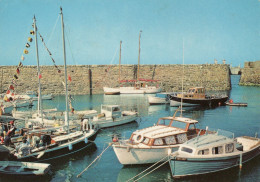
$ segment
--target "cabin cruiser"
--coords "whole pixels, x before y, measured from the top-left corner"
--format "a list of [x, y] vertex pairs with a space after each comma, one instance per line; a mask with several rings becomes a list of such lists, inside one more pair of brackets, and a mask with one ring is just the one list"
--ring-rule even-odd
[[179, 110], [178, 108], [173, 116], [159, 118], [159, 119], [156, 125], [133, 132], [130, 138], [126, 140], [121, 140], [117, 141], [112, 144], [114, 151], [120, 163], [124, 165], [139, 164], [155, 163], [164, 158], [165, 162], [168, 155], [168, 150], [177, 151], [180, 144], [181, 144], [192, 138], [197, 136], [199, 134], [201, 135], [205, 133], [206, 130], [197, 129], [195, 125], [199, 121], [179, 116], [177, 118], [176, 114]]
[[192, 139], [180, 145], [179, 150], [170, 154], [170, 161], [169, 161], [173, 177], [180, 177], [210, 173], [220, 171], [231, 168], [237, 166], [242, 166], [242, 163], [246, 162], [254, 158], [260, 154], [260, 139], [252, 137], [247, 136], [243, 136], [235, 138], [233, 133], [228, 132], [221, 130], [216, 131], [218, 132], [206, 132], [206, 134]]
[[206, 95], [205, 92], [205, 88], [203, 87], [193, 87], [188, 90], [188, 92], [184, 93], [174, 94], [170, 94], [169, 97], [171, 101], [175, 101], [172, 103], [171, 102], [171, 106], [177, 106], [181, 104], [181, 101], [185, 106], [186, 104], [191, 105], [196, 105], [209, 106], [209, 107], [213, 106], [224, 105], [227, 100], [228, 100], [228, 96], [224, 95]]
[[132, 122], [132, 121], [136, 121], [137, 117], [137, 112], [133, 111], [121, 111], [121, 109], [119, 105], [101, 105], [101, 113], [96, 116], [94, 116], [92, 121], [90, 122], [97, 128], [104, 128], [116, 126]]

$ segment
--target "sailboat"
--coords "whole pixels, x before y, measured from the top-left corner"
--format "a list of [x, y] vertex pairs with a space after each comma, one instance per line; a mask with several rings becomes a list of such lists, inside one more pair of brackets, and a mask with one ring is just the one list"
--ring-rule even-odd
[[158, 86], [149, 86], [148, 82], [149, 83], [154, 83], [158, 82], [158, 80], [144, 79], [140, 78], [139, 74], [140, 64], [140, 42], [142, 30], [139, 33], [139, 48], [138, 61], [137, 78], [136, 80], [120, 80], [120, 83], [127, 83], [131, 85], [132, 86], [121, 86], [120, 89], [120, 94], [143, 94], [147, 93], [151, 94], [154, 93], [158, 93], [162, 91], [162, 89]]
[[[120, 94], [120, 88], [118, 87], [114, 88], [108, 87], [103, 87], [104, 93], [106, 95], [116, 95]], [[119, 61], [119, 84], [120, 82], [121, 67], [121, 49], [122, 41], [120, 41], [120, 46]]]
[[[62, 129], [57, 130], [56, 128], [45, 130], [37, 130], [29, 131], [29, 137], [32, 138], [33, 144], [30, 146], [25, 146], [21, 147], [18, 151], [13, 154], [15, 160], [24, 161], [36, 161], [40, 162], [49, 160], [69, 155], [84, 149], [93, 141], [95, 140], [97, 134], [97, 130], [92, 128], [90, 125], [90, 129], [84, 132], [82, 131], [78, 131], [77, 128], [71, 129], [69, 124], [68, 103], [68, 94], [67, 77], [66, 56], [65, 45], [64, 28], [62, 8], [60, 8], [62, 30], [63, 46], [64, 64], [65, 80], [66, 102], [65, 124]], [[37, 35], [36, 22], [35, 16], [34, 21], [35, 34]], [[36, 142], [40, 140], [42, 142]]]

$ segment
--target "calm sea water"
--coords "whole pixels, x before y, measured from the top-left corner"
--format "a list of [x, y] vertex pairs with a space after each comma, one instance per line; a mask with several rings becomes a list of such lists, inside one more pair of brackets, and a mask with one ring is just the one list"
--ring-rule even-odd
[[[63, 182], [68, 181], [119, 182], [126, 181], [146, 169], [150, 165], [140, 166], [132, 166], [124, 167], [118, 161], [113, 149], [109, 148], [98, 161], [79, 178], [75, 177], [93, 161], [108, 145], [113, 135], [117, 134], [122, 137], [129, 138], [132, 132], [139, 129], [151, 126], [161, 117], [173, 115], [176, 109], [167, 105], [149, 106], [148, 102], [147, 95], [119, 95], [115, 96], [97, 95], [90, 96], [86, 95], [84, 96], [74, 96], [73, 106], [76, 110], [93, 109], [100, 111], [100, 104], [117, 104], [121, 105], [123, 110], [135, 110], [139, 112], [140, 116], [140, 121], [117, 127], [104, 129], [99, 132], [94, 144], [87, 149], [81, 152], [71, 156], [56, 160], [51, 162], [52, 166], [52, 174], [45, 177], [37, 178], [37, 181], [44, 181]], [[234, 107], [222, 106], [214, 108], [204, 108], [198, 107], [194, 108], [185, 108], [183, 115], [200, 121], [198, 127], [203, 128], [207, 127], [218, 129], [218, 128], [233, 132], [238, 136], [244, 135], [253, 136], [257, 133], [260, 135], [260, 87], [256, 87], [238, 86], [240, 76], [232, 76], [232, 89], [229, 93], [234, 102], [244, 102], [248, 103], [248, 107]], [[237, 168], [214, 174], [176, 180], [171, 177], [169, 165], [167, 164], [140, 180], [147, 182], [196, 181], [260, 181], [260, 157], [259, 157], [243, 165], [242, 171]], [[64, 96], [58, 96], [52, 101], [44, 101], [44, 108], [51, 108], [56, 107], [60, 110], [64, 110]], [[13, 181], [18, 179], [12, 178], [0, 178], [0, 181]], [[33, 180], [31, 178], [19, 179], [24, 181]]]

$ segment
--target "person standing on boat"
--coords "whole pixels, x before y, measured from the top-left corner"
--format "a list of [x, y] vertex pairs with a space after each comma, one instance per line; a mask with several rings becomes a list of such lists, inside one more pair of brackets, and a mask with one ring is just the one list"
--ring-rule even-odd
[[86, 117], [84, 120], [83, 118], [82, 127], [83, 132], [89, 130], [89, 121]]
[[10, 135], [8, 136], [13, 137], [15, 134], [16, 126], [15, 128], [14, 121], [10, 121], [10, 127], [8, 133], [7, 131], [7, 135]]

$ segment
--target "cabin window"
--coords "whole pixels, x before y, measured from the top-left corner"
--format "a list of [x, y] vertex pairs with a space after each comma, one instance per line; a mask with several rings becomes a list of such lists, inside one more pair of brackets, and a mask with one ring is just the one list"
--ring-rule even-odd
[[209, 149], [203, 149], [205, 150], [200, 150], [198, 151], [198, 155], [208, 155], [209, 153]]
[[183, 148], [182, 146], [181, 151], [189, 153], [192, 153], [194, 151], [192, 149], [184, 147]]
[[186, 133], [181, 134], [177, 135], [178, 144], [179, 142], [180, 144], [186, 142], [187, 141], [187, 137]]
[[168, 136], [170, 137], [165, 137], [165, 143], [168, 145], [176, 144], [176, 140], [174, 136]]
[[225, 153], [230, 153], [234, 151], [234, 144], [232, 143], [228, 144], [226, 144], [225, 147]]
[[149, 142], [149, 138], [144, 138], [143, 142], [141, 142], [147, 145]]
[[217, 146], [219, 147], [213, 147], [212, 150], [212, 154], [222, 154], [223, 152], [223, 147], [221, 146]]
[[174, 120], [171, 126], [183, 129], [185, 129], [187, 124], [183, 122], [181, 122]]
[[163, 145], [163, 140], [160, 138], [156, 139], [155, 138], [154, 144], [155, 146], [162, 145]]
[[191, 125], [190, 123], [189, 129], [196, 129], [195, 124], [193, 122]]
[[117, 111], [121, 110], [117, 107], [112, 109], [114, 110], [112, 111]]

